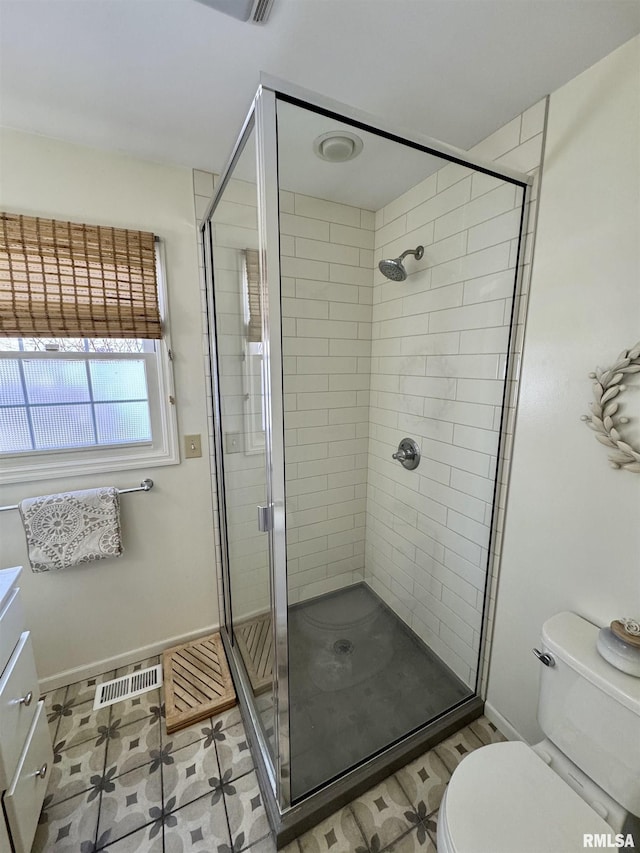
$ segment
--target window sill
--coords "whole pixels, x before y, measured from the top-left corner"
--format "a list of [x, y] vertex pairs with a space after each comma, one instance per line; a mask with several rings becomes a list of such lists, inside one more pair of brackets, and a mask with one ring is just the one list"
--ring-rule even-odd
[[33, 455], [26, 461], [13, 459], [14, 464], [9, 467], [7, 456], [0, 462], [0, 484], [23, 483], [78, 476], [90, 474], [98, 474], [179, 464], [180, 460], [176, 445], [170, 450], [164, 453], [150, 447], [147, 453], [139, 450], [134, 455], [121, 452], [107, 456], [94, 452], [83, 452], [81, 460], [77, 455], [73, 460], [60, 458], [53, 460], [50, 454], [46, 461]]

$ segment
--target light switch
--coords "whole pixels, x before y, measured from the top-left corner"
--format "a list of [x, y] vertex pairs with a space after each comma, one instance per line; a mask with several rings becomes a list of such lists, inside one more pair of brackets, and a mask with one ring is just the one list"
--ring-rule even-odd
[[184, 442], [185, 458], [198, 458], [202, 456], [201, 441], [201, 435], [197, 434], [198, 435], [184, 435]]

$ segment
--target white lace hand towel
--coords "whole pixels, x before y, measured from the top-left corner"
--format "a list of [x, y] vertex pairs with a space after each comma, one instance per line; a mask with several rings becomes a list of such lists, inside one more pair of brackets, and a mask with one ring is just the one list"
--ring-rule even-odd
[[40, 572], [63, 568], [110, 557], [119, 557], [123, 551], [121, 537], [118, 490], [112, 486], [24, 499], [19, 506], [27, 541], [29, 561], [34, 572]]

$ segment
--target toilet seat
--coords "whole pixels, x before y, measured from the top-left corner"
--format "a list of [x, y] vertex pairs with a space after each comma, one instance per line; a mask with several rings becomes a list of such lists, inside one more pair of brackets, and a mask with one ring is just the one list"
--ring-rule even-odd
[[483, 747], [469, 754], [453, 774], [441, 806], [438, 821], [438, 853], [531, 853], [584, 853], [584, 838], [584, 833], [613, 834], [612, 828], [559, 777], [554, 773], [532, 749], [522, 742], [507, 742]]

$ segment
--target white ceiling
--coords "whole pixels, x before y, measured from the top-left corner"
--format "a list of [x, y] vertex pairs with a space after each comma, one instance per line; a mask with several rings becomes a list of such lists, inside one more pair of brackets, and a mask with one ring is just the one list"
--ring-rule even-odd
[[[289, 103], [279, 101], [277, 109], [278, 125], [278, 177], [281, 188], [374, 211], [378, 210], [443, 166], [447, 161], [385, 138]], [[363, 142], [363, 149], [355, 159], [345, 162], [327, 162], [317, 157], [313, 149], [313, 141], [323, 133], [341, 131], [354, 132]]]
[[266, 27], [242, 23], [193, 0], [0, 0], [0, 124], [95, 146], [123, 150], [141, 157], [219, 171], [226, 161], [253, 96], [261, 70], [465, 149], [638, 33], [640, 31], [639, 0], [276, 0]]

